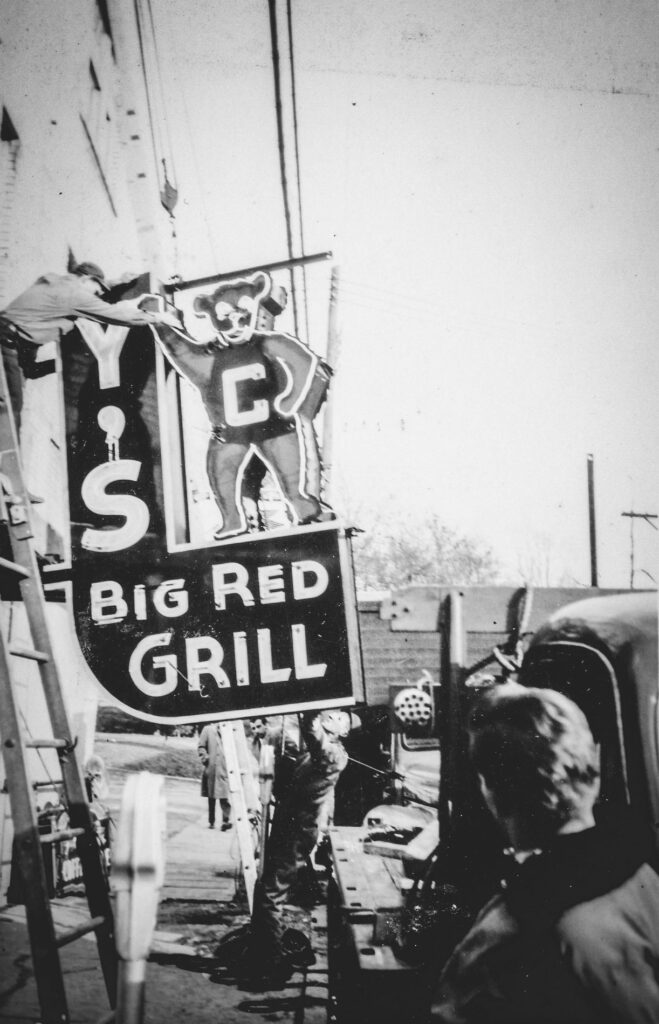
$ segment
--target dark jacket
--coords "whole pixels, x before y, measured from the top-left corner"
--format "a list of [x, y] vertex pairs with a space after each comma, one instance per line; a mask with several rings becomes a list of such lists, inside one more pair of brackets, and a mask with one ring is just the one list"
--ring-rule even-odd
[[543, 853], [513, 867], [500, 892], [482, 910], [472, 928], [446, 964], [433, 996], [431, 1020], [443, 1024], [639, 1024], [659, 1021], [659, 877], [645, 860], [645, 852], [628, 831], [598, 827], [578, 833], [561, 836]]
[[212, 723], [203, 728], [198, 741], [198, 754], [204, 767], [201, 779], [201, 796], [218, 799], [229, 799], [228, 775], [224, 752], [218, 726]]

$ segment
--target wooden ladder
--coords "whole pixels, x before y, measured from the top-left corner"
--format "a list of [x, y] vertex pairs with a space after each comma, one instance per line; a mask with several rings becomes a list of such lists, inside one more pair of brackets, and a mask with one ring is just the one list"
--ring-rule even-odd
[[257, 873], [253, 834], [249, 814], [249, 809], [256, 809], [258, 805], [258, 795], [256, 791], [256, 784], [251, 772], [243, 721], [226, 721], [218, 724], [226, 762], [229, 793], [240, 854], [245, 885], [250, 913], [253, 907], [253, 896]]
[[[30, 500], [23, 477], [17, 435], [4, 369], [0, 358], [0, 534], [8, 533], [11, 557], [0, 557], [0, 575], [4, 594], [17, 590], [24, 605], [31, 642], [27, 645], [11, 644], [4, 615], [0, 627], [0, 733], [14, 833], [14, 848], [25, 907], [42, 1024], [67, 1024], [70, 1020], [59, 953], [61, 947], [91, 932], [95, 932], [100, 962], [111, 1008], [116, 1005], [117, 959], [107, 874], [89, 805], [83, 774], [78, 760], [50, 638], [44, 596], [34, 544], [30, 516]], [[80, 925], [57, 935], [49, 896], [43, 848], [75, 838], [90, 917]], [[61, 788], [70, 827], [40, 835], [34, 793], [45, 784], [29, 780], [26, 748], [53, 748], [58, 754], [61, 777], [53, 783]], [[32, 659], [37, 664], [53, 735], [45, 740], [28, 738], [21, 727], [16, 692], [15, 663], [15, 657]], [[105, 1014], [103, 1021], [113, 1020], [113, 1014]]]

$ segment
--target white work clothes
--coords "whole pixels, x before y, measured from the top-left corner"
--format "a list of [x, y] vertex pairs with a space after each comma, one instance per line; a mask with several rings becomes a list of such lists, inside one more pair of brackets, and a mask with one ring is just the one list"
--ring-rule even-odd
[[111, 305], [85, 287], [77, 275], [46, 273], [10, 303], [1, 314], [28, 334], [36, 346], [59, 340], [61, 334], [66, 334], [72, 330], [76, 318], [81, 317], [107, 324], [120, 324], [135, 326], [153, 323], [157, 321], [153, 315], [138, 308], [134, 300], [124, 300]]

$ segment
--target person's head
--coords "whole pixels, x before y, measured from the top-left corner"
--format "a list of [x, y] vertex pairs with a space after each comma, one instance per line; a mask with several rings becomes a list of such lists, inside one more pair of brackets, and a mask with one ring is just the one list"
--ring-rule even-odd
[[91, 292], [98, 295], [103, 294], [107, 289], [105, 282], [105, 276], [103, 271], [97, 264], [87, 261], [76, 265], [72, 272], [80, 278], [80, 282]]
[[250, 720], [250, 725], [252, 736], [256, 738], [263, 739], [266, 735], [268, 728], [266, 719], [261, 717]]
[[586, 719], [579, 707], [562, 694], [548, 689], [526, 688], [514, 683], [508, 683], [488, 690], [472, 712], [469, 725], [471, 759], [478, 773], [486, 803], [514, 846], [521, 850], [541, 847], [559, 833], [582, 830], [593, 825], [592, 809], [599, 792], [599, 753]]
[[321, 711], [319, 718], [320, 726], [331, 739], [338, 741], [348, 736], [351, 729], [351, 719], [350, 714], [342, 710], [337, 710], [334, 709]]
[[97, 755], [91, 755], [85, 764], [85, 774], [91, 777], [98, 778], [102, 778], [104, 774], [105, 768], [104, 763], [101, 757]]

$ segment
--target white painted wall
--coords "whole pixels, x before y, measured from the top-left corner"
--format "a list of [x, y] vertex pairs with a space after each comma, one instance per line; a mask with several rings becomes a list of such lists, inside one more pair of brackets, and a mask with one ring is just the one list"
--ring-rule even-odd
[[[145, 99], [134, 76], [125, 74], [126, 62], [134, 61], [138, 48], [131, 3], [121, 0], [111, 2], [112, 40], [105, 31], [96, 0], [25, 0], [4, 4], [0, 48], [0, 113], [6, 110], [19, 142], [0, 142], [0, 308], [45, 271], [66, 272], [69, 248], [77, 260], [93, 260], [103, 267], [109, 279], [148, 270], [165, 277], [168, 260], [166, 215], [159, 205], [157, 161], [152, 148]], [[64, 438], [58, 381], [55, 375], [27, 383], [23, 418], [22, 451], [28, 487], [46, 499], [38, 508], [35, 536], [43, 546], [48, 522], [60, 533], [68, 529]], [[57, 604], [48, 606], [56, 658], [82, 761], [90, 755], [93, 743], [97, 698], [81, 665], [66, 608]], [[18, 697], [26, 727], [33, 736], [51, 735], [36, 668], [22, 660], [17, 667]], [[12, 832], [7, 796], [0, 796], [1, 905], [8, 885]], [[22, 606], [3, 604], [2, 618], [15, 640], [26, 634]], [[31, 753], [35, 779], [58, 778], [57, 757]], [[38, 792], [39, 807], [55, 797], [52, 791]], [[83, 124], [83, 118], [94, 143], [98, 163]], [[4, 782], [4, 768], [0, 763], [0, 786]]]

